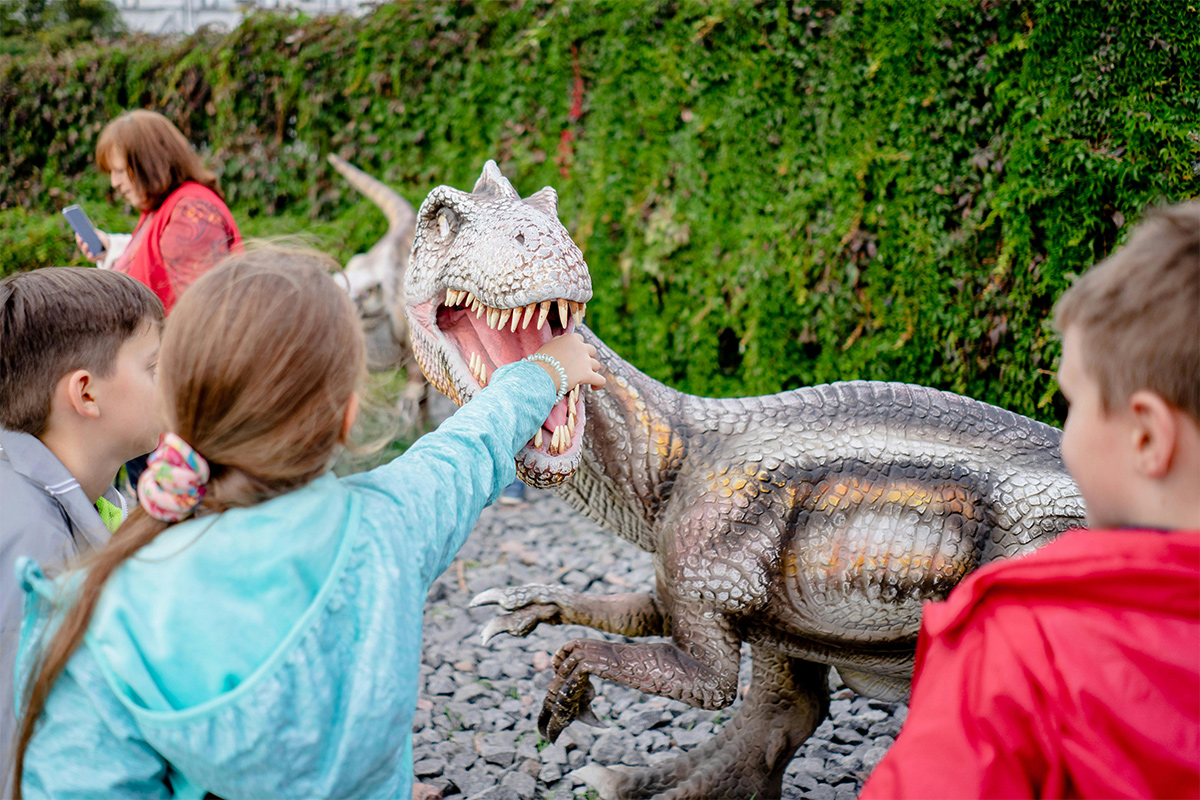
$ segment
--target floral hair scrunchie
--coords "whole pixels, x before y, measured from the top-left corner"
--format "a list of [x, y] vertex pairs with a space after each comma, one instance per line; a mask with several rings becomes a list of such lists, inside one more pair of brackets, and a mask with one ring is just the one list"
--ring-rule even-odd
[[161, 439], [159, 445], [149, 458], [147, 468], [138, 480], [138, 495], [141, 506], [154, 518], [167, 522], [177, 522], [189, 516], [205, 495], [205, 485], [210, 475], [209, 467], [205, 459], [175, 433], [167, 433]]

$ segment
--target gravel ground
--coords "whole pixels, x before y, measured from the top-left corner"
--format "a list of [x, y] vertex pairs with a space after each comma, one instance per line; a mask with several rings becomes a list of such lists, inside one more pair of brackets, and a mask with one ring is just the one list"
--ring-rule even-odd
[[[414, 766], [417, 780], [438, 788], [446, 798], [482, 800], [595, 798], [596, 794], [567, 775], [585, 763], [643, 765], [674, 757], [708, 738], [735, 710], [704, 711], [593, 678], [597, 694], [592, 709], [611, 727], [598, 729], [574, 722], [553, 745], [541, 741], [535, 722], [551, 676], [550, 656], [568, 640], [580, 637], [622, 639], [578, 626], [541, 626], [524, 639], [501, 634], [481, 646], [479, 633], [498, 607], [468, 608], [469, 599], [486, 589], [534, 583], [563, 584], [578, 591], [600, 594], [651, 590], [654, 574], [648, 555], [576, 514], [551, 493], [529, 489], [525, 505], [487, 508], [455, 563], [431, 588], [425, 614], [421, 692], [414, 724]], [[907, 712], [907, 706], [857, 697], [831, 674], [832, 713], [796, 755], [784, 779], [783, 798], [851, 799], [894, 739]], [[742, 665], [742, 693], [749, 683], [748, 651]]]

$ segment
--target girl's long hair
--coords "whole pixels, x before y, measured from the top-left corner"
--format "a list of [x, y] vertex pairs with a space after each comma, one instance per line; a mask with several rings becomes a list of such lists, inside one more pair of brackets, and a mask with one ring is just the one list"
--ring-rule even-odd
[[[327, 272], [337, 266], [330, 258], [313, 252], [271, 247], [236, 255], [200, 278], [181, 298], [166, 327], [160, 351], [158, 381], [168, 430], [175, 432], [209, 462], [211, 476], [197, 513], [211, 513], [255, 504], [304, 486], [327, 471], [339, 453], [346, 410], [366, 368], [363, 337], [352, 303]], [[26, 752], [51, 690], [84, 637], [106, 581], [127, 560], [169, 527], [138, 507], [118, 529], [108, 545], [88, 557], [81, 567], [86, 573], [58, 630], [43, 648], [26, 685], [15, 762], [14, 789], [19, 800]]]
[[97, 164], [103, 172], [111, 172], [111, 156], [117, 152], [124, 156], [129, 176], [146, 197], [147, 206], [140, 211], [157, 209], [169, 195], [187, 181], [194, 181], [207, 187], [224, 200], [216, 175], [206, 168], [181, 131], [163, 115], [149, 110], [139, 109], [122, 113], [106, 125], [99, 137], [96, 153]]

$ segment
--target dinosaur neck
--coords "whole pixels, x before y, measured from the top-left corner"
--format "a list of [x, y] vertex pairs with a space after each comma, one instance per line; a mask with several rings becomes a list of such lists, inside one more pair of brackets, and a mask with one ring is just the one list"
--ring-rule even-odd
[[575, 475], [556, 490], [572, 507], [624, 538], [651, 552], [655, 549], [653, 529], [686, 451], [680, 409], [686, 396], [645, 375], [608, 348], [595, 334], [585, 327], [579, 330], [596, 349], [607, 383], [603, 390], [584, 390], [586, 423], [581, 463]]

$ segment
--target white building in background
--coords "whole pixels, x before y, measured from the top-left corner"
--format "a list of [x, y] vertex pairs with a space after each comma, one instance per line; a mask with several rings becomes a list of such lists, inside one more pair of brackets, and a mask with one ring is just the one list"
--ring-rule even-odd
[[201, 26], [209, 25], [230, 31], [239, 24], [244, 14], [257, 8], [272, 9], [295, 9], [311, 15], [342, 13], [360, 14], [365, 12], [375, 3], [364, 0], [113, 0], [129, 30], [157, 34], [191, 34]]

